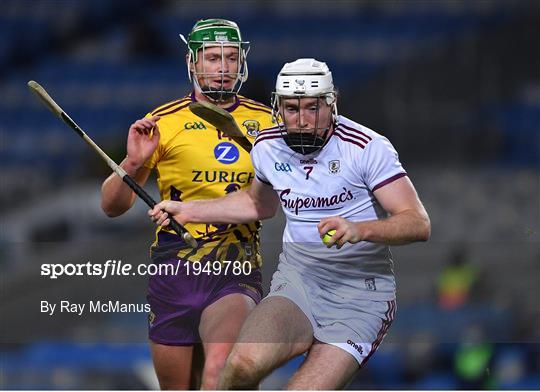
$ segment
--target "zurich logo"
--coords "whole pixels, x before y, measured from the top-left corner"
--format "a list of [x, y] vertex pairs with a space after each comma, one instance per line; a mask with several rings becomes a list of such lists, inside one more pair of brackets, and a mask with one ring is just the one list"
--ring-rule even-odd
[[233, 144], [228, 142], [222, 142], [215, 147], [214, 151], [214, 155], [217, 160], [221, 163], [226, 164], [231, 164], [236, 162], [239, 158], [239, 151], [237, 147]]

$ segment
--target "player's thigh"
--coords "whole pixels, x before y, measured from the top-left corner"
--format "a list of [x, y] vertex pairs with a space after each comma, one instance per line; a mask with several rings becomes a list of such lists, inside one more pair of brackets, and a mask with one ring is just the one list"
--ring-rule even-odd
[[203, 311], [199, 328], [199, 332], [203, 343], [206, 361], [205, 362], [203, 376], [203, 387], [207, 389], [215, 389], [219, 373], [223, 367], [230, 352], [239, 334], [240, 330], [248, 315], [255, 307], [255, 302], [252, 298], [240, 293], [235, 293], [224, 296], [209, 306]]
[[313, 342], [313, 329], [309, 320], [300, 308], [288, 298], [277, 296], [273, 296], [265, 299], [251, 312], [243, 326], [240, 335], [231, 355], [232, 359], [247, 360], [255, 365], [253, 366], [263, 372], [271, 370], [287, 361], [291, 358], [308, 350]]
[[156, 374], [160, 384], [160, 388], [168, 390], [173, 389], [188, 389], [190, 385], [193, 350], [193, 346], [174, 346], [159, 344], [154, 342], [150, 342], [152, 357]]
[[255, 307], [255, 301], [247, 295], [240, 293], [234, 293], [225, 296], [219, 299], [204, 309], [202, 313], [199, 328], [199, 332], [201, 339], [205, 345], [213, 343], [235, 343], [241, 328], [249, 314]]
[[355, 374], [360, 368], [358, 362], [352, 355], [341, 349], [332, 345], [316, 341], [312, 346], [305, 361], [299, 369], [293, 376], [287, 385], [287, 389], [294, 390], [303, 390], [307, 389], [318, 390], [328, 390], [343, 389], [350, 381]]

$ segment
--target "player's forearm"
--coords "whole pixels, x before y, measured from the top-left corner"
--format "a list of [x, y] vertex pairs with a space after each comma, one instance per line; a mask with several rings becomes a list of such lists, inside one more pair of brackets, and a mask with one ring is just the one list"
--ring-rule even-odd
[[256, 204], [247, 191], [238, 191], [221, 198], [209, 200], [201, 200], [182, 203], [182, 214], [187, 222], [196, 223], [213, 223], [220, 224], [231, 223], [236, 224], [253, 222], [260, 219], [264, 219], [268, 217], [257, 203]]
[[402, 245], [414, 242], [425, 241], [429, 239], [431, 229], [429, 217], [425, 211], [407, 210], [385, 219], [379, 220], [360, 222], [356, 222], [356, 229], [360, 238], [365, 241], [390, 245]]
[[[119, 176], [114, 173], [112, 173], [104, 182], [102, 186], [102, 200], [101, 207], [108, 217], [115, 217], [121, 215], [131, 208], [135, 199], [135, 193], [124, 182]], [[137, 172], [139, 169], [133, 167], [125, 160], [119, 165], [131, 176], [136, 177]]]

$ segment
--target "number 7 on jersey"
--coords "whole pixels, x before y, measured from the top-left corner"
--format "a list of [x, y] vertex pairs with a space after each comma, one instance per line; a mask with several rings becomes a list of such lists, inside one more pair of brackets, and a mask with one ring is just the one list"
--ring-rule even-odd
[[306, 175], [305, 179], [308, 180], [310, 175], [313, 170], [313, 166], [304, 166], [303, 169], [306, 170]]

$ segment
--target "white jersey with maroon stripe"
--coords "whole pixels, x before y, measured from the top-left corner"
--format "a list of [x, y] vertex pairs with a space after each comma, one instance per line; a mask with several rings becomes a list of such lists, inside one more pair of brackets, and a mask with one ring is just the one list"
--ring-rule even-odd
[[329, 249], [322, 244], [316, 225], [325, 217], [338, 215], [352, 221], [365, 221], [385, 218], [387, 214], [374, 197], [374, 191], [406, 174], [391, 143], [383, 136], [342, 116], [338, 116], [335, 128], [327, 143], [318, 153], [302, 155], [291, 150], [284, 141], [278, 128], [271, 128], [260, 132], [255, 142], [251, 155], [257, 179], [272, 186], [278, 195], [286, 218], [286, 226], [283, 236], [283, 254], [280, 259], [301, 273], [312, 278], [322, 289], [337, 292], [345, 298], [357, 298], [361, 290], [362, 296], [377, 300], [391, 300], [395, 298], [395, 286], [391, 256], [388, 246], [369, 242], [347, 243], [339, 250], [334, 247]]

